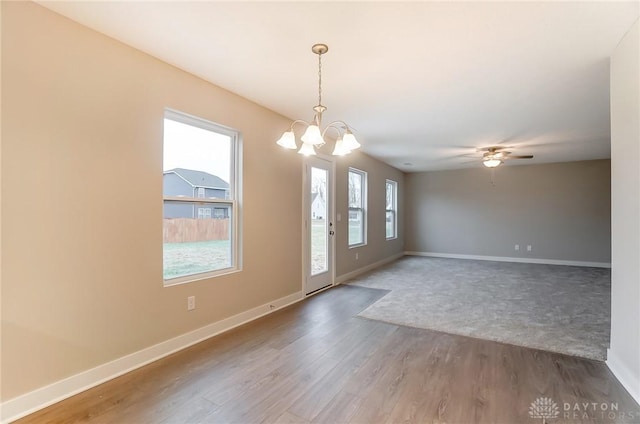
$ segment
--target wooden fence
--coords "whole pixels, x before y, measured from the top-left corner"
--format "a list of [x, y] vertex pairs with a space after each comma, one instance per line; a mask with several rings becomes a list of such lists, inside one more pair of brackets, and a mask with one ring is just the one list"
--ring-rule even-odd
[[229, 219], [203, 219], [181, 218], [163, 219], [163, 243], [192, 242], [218, 240], [228, 240], [230, 235], [229, 226]]

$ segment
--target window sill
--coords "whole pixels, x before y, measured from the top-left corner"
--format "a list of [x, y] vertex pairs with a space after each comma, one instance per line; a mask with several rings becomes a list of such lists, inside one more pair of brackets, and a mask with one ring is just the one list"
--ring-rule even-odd
[[243, 269], [239, 268], [225, 268], [225, 269], [203, 273], [195, 274], [179, 277], [174, 278], [167, 280], [163, 280], [163, 287], [169, 287], [196, 282], [204, 280], [228, 275], [240, 272]]

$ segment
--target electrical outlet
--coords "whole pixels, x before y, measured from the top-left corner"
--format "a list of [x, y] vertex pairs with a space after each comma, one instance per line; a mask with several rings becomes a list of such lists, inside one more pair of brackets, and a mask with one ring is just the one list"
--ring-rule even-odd
[[358, 260], [359, 258], [359, 254], [357, 253], [355, 253], [355, 259]]
[[531, 252], [532, 250], [532, 245], [527, 245], [527, 251]]
[[518, 245], [520, 244], [515, 244], [514, 249], [515, 251], [519, 251], [520, 246]]
[[189, 296], [187, 299], [187, 310], [190, 311], [195, 309], [196, 307], [195, 300], [195, 296]]

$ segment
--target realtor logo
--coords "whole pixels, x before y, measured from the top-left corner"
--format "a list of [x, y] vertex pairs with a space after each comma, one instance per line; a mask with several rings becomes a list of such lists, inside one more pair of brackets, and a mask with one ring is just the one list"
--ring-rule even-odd
[[529, 408], [529, 416], [532, 418], [542, 419], [542, 424], [546, 424], [546, 420], [551, 419], [557, 418], [560, 412], [557, 405], [551, 398], [541, 397], [532, 402]]

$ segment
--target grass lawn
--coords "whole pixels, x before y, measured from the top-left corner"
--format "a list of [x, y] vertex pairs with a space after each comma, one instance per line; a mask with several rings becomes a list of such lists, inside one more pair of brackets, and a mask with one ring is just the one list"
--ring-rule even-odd
[[[312, 223], [312, 241], [311, 256], [312, 275], [313, 275], [326, 270], [326, 246], [328, 230], [326, 226], [327, 225], [325, 220], [314, 220]], [[349, 240], [357, 240], [362, 239], [360, 223], [356, 221], [349, 221]]]
[[328, 237], [327, 220], [312, 220], [311, 237], [312, 237], [311, 256], [311, 274], [313, 275], [325, 271], [327, 267], [327, 262], [326, 258], [327, 252], [327, 239]]
[[[202, 273], [230, 267], [231, 263], [230, 240], [225, 240], [179, 243], [164, 243], [163, 255], [164, 271], [164, 280], [187, 275]], [[327, 265], [327, 240], [328, 236], [327, 221], [323, 220], [313, 220], [312, 225], [312, 242], [311, 257], [312, 274], [316, 274], [325, 270]], [[357, 222], [349, 221], [349, 238], [358, 238], [360, 234], [360, 228]]]
[[348, 240], [359, 240], [364, 241], [362, 236], [361, 231], [360, 221], [351, 221], [350, 219], [349, 224], [349, 236]]
[[163, 255], [164, 271], [164, 280], [168, 279], [188, 275], [212, 271], [227, 268], [231, 266], [230, 240], [217, 240], [215, 241], [210, 241], [179, 243], [164, 243]]

